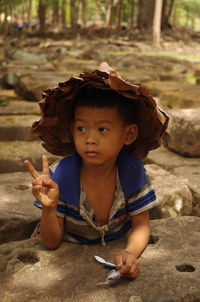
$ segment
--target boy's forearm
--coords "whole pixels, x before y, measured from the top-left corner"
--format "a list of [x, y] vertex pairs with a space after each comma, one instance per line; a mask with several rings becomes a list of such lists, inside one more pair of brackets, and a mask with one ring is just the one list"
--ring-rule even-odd
[[60, 243], [62, 239], [63, 234], [63, 230], [62, 230], [60, 225], [58, 221], [58, 217], [56, 211], [57, 210], [52, 209], [44, 208], [43, 207], [42, 212], [40, 227], [40, 236], [45, 246], [49, 248], [56, 248]]
[[147, 225], [143, 225], [139, 226], [135, 227], [137, 228], [132, 228], [132, 230], [128, 238], [127, 244], [125, 249], [131, 252], [138, 258], [141, 254], [145, 248], [149, 240], [150, 234], [150, 227]]

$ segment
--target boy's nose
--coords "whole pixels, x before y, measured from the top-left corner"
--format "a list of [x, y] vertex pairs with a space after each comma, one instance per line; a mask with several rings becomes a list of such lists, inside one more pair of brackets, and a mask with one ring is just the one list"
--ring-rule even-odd
[[86, 144], [96, 144], [97, 142], [97, 140], [94, 134], [95, 133], [89, 133], [86, 140]]

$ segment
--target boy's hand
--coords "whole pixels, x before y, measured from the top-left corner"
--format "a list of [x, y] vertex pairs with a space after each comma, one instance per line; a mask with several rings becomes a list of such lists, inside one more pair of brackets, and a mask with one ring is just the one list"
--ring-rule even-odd
[[125, 250], [122, 250], [115, 258], [115, 264], [117, 269], [119, 270], [120, 274], [129, 278], [133, 279], [137, 277], [139, 273], [139, 261], [134, 254]]
[[42, 174], [39, 174], [29, 160], [25, 160], [25, 164], [33, 178], [32, 182], [33, 188], [32, 187], [32, 192], [34, 196], [43, 206], [43, 207], [50, 208], [56, 208], [58, 200], [59, 193], [59, 189], [57, 184], [50, 178], [50, 175], [48, 161], [47, 156], [42, 156], [42, 163], [43, 169]]

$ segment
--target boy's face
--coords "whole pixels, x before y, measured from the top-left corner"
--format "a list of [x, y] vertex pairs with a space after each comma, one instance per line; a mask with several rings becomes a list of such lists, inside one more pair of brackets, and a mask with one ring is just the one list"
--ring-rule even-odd
[[137, 126], [133, 124], [131, 125], [125, 125], [123, 121], [120, 118], [116, 108], [109, 108], [77, 107], [75, 111], [75, 115], [74, 122], [72, 125], [72, 133], [76, 149], [79, 154], [85, 163], [95, 165], [100, 165], [111, 162], [115, 161], [120, 151], [124, 145], [128, 145], [132, 143], [137, 137]]

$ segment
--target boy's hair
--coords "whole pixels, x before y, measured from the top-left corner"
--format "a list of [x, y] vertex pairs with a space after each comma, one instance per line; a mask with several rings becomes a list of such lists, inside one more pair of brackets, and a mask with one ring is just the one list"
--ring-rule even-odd
[[72, 120], [74, 120], [74, 115], [76, 107], [111, 108], [116, 108], [118, 113], [119, 117], [125, 125], [137, 124], [137, 103], [130, 99], [125, 97], [114, 91], [110, 89], [100, 89], [93, 87], [82, 87], [79, 91], [75, 97], [73, 105], [72, 114]]

